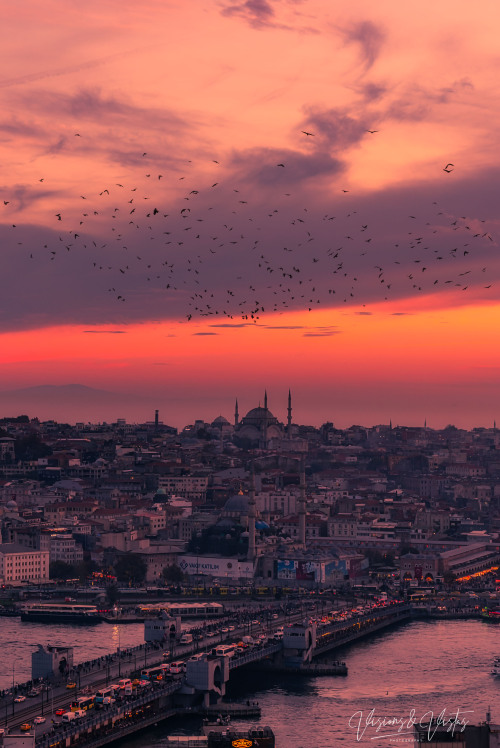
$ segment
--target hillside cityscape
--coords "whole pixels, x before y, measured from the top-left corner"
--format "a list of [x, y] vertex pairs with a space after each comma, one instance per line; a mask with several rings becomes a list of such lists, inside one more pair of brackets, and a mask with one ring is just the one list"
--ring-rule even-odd
[[179, 430], [164, 423], [156, 410], [153, 420], [135, 424], [125, 422], [64, 424], [21, 415], [0, 420], [0, 509], [2, 540], [0, 547], [0, 584], [19, 588], [52, 580], [79, 580], [80, 584], [107, 578], [106, 586], [186, 584], [205, 587], [242, 584], [341, 590], [354, 586], [375, 584], [379, 588], [448, 587], [467, 581], [469, 589], [491, 583], [500, 563], [500, 432], [496, 426], [465, 431], [451, 425], [444, 429], [384, 425], [339, 429], [327, 421], [319, 428], [294, 424], [291, 393], [282, 421], [270, 411], [265, 393], [263, 403], [241, 416], [236, 400], [232, 422], [220, 415], [210, 423], [200, 420]]

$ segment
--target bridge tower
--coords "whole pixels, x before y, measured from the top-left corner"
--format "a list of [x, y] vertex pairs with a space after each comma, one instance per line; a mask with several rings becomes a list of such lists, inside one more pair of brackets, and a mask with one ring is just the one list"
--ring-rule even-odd
[[316, 623], [309, 624], [303, 623], [297, 623], [293, 625], [285, 628], [283, 640], [283, 658], [288, 666], [299, 667], [304, 663], [311, 662], [314, 650], [316, 646]]

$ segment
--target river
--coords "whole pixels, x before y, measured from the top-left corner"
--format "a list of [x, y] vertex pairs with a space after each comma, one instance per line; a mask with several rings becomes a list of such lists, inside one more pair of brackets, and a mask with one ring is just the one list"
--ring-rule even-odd
[[[347, 677], [323, 677], [271, 676], [258, 674], [232, 676], [227, 695], [238, 700], [258, 700], [262, 709], [262, 723], [272, 726], [277, 738], [277, 748], [322, 748], [339, 745], [384, 747], [405, 744], [406, 729], [394, 738], [381, 736], [397, 732], [398, 726], [386, 727], [377, 733], [375, 720], [384, 717], [408, 724], [412, 714], [417, 722], [431, 711], [438, 715], [443, 709], [449, 718], [459, 710], [459, 717], [476, 724], [484, 720], [490, 706], [493, 722], [500, 722], [500, 678], [494, 678], [490, 673], [493, 658], [500, 655], [500, 627], [477, 620], [455, 621], [414, 621], [372, 636], [339, 650], [335, 655], [347, 662], [349, 673]], [[13, 671], [17, 682], [30, 678], [30, 654], [39, 642], [75, 646], [75, 662], [141, 643], [143, 639], [143, 624], [115, 626], [103, 623], [91, 628], [25, 623], [5, 618], [0, 620], [0, 644], [5, 663], [0, 672], [0, 689], [11, 685]], [[180, 725], [165, 724], [125, 743], [130, 748], [163, 748], [165, 734], [172, 729], [179, 731]], [[191, 724], [185, 732], [194, 731]]]

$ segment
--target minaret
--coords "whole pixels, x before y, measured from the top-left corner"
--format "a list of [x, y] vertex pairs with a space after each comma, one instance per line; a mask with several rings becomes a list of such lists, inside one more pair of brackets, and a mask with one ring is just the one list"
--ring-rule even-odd
[[238, 405], [238, 401], [236, 398], [235, 405], [234, 422], [234, 426], [237, 427], [239, 423], [239, 416]]
[[299, 517], [299, 542], [304, 550], [306, 546], [306, 492], [305, 469], [305, 458], [302, 458], [300, 472], [300, 488], [299, 509], [298, 513]]
[[154, 423], [155, 425], [155, 429], [157, 432], [159, 425], [159, 411], [157, 408], [155, 411], [155, 419]]
[[248, 531], [249, 535], [248, 540], [248, 544], [247, 561], [254, 561], [256, 556], [256, 530], [255, 526], [256, 518], [255, 487], [255, 478], [254, 467], [252, 464], [250, 491], [248, 505]]
[[268, 444], [268, 420], [267, 411], [268, 407], [267, 400], [267, 390], [265, 390], [264, 403], [264, 408], [265, 412], [263, 426], [262, 430], [263, 432], [263, 448], [267, 450]]
[[288, 406], [287, 413], [288, 411], [287, 420], [287, 432], [288, 438], [290, 441], [291, 437], [292, 415], [292, 409], [291, 392], [289, 388], [288, 399]]

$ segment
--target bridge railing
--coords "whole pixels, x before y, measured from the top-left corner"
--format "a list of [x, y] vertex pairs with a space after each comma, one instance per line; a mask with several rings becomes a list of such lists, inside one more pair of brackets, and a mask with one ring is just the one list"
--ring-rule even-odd
[[283, 645], [281, 641], [265, 647], [257, 649], [253, 649], [247, 653], [236, 658], [231, 658], [229, 665], [229, 670], [233, 670], [240, 666], [256, 661], [281, 650]]
[[166, 696], [171, 694], [180, 688], [181, 683], [178, 681], [154, 689], [150, 692], [124, 702], [107, 707], [98, 711], [92, 712], [88, 716], [69, 724], [63, 728], [58, 727], [55, 734], [46, 733], [36, 740], [36, 744], [37, 748], [44, 748], [56, 742], [93, 729], [112, 719], [121, 718], [126, 712], [148, 704], [155, 700], [160, 696]]

